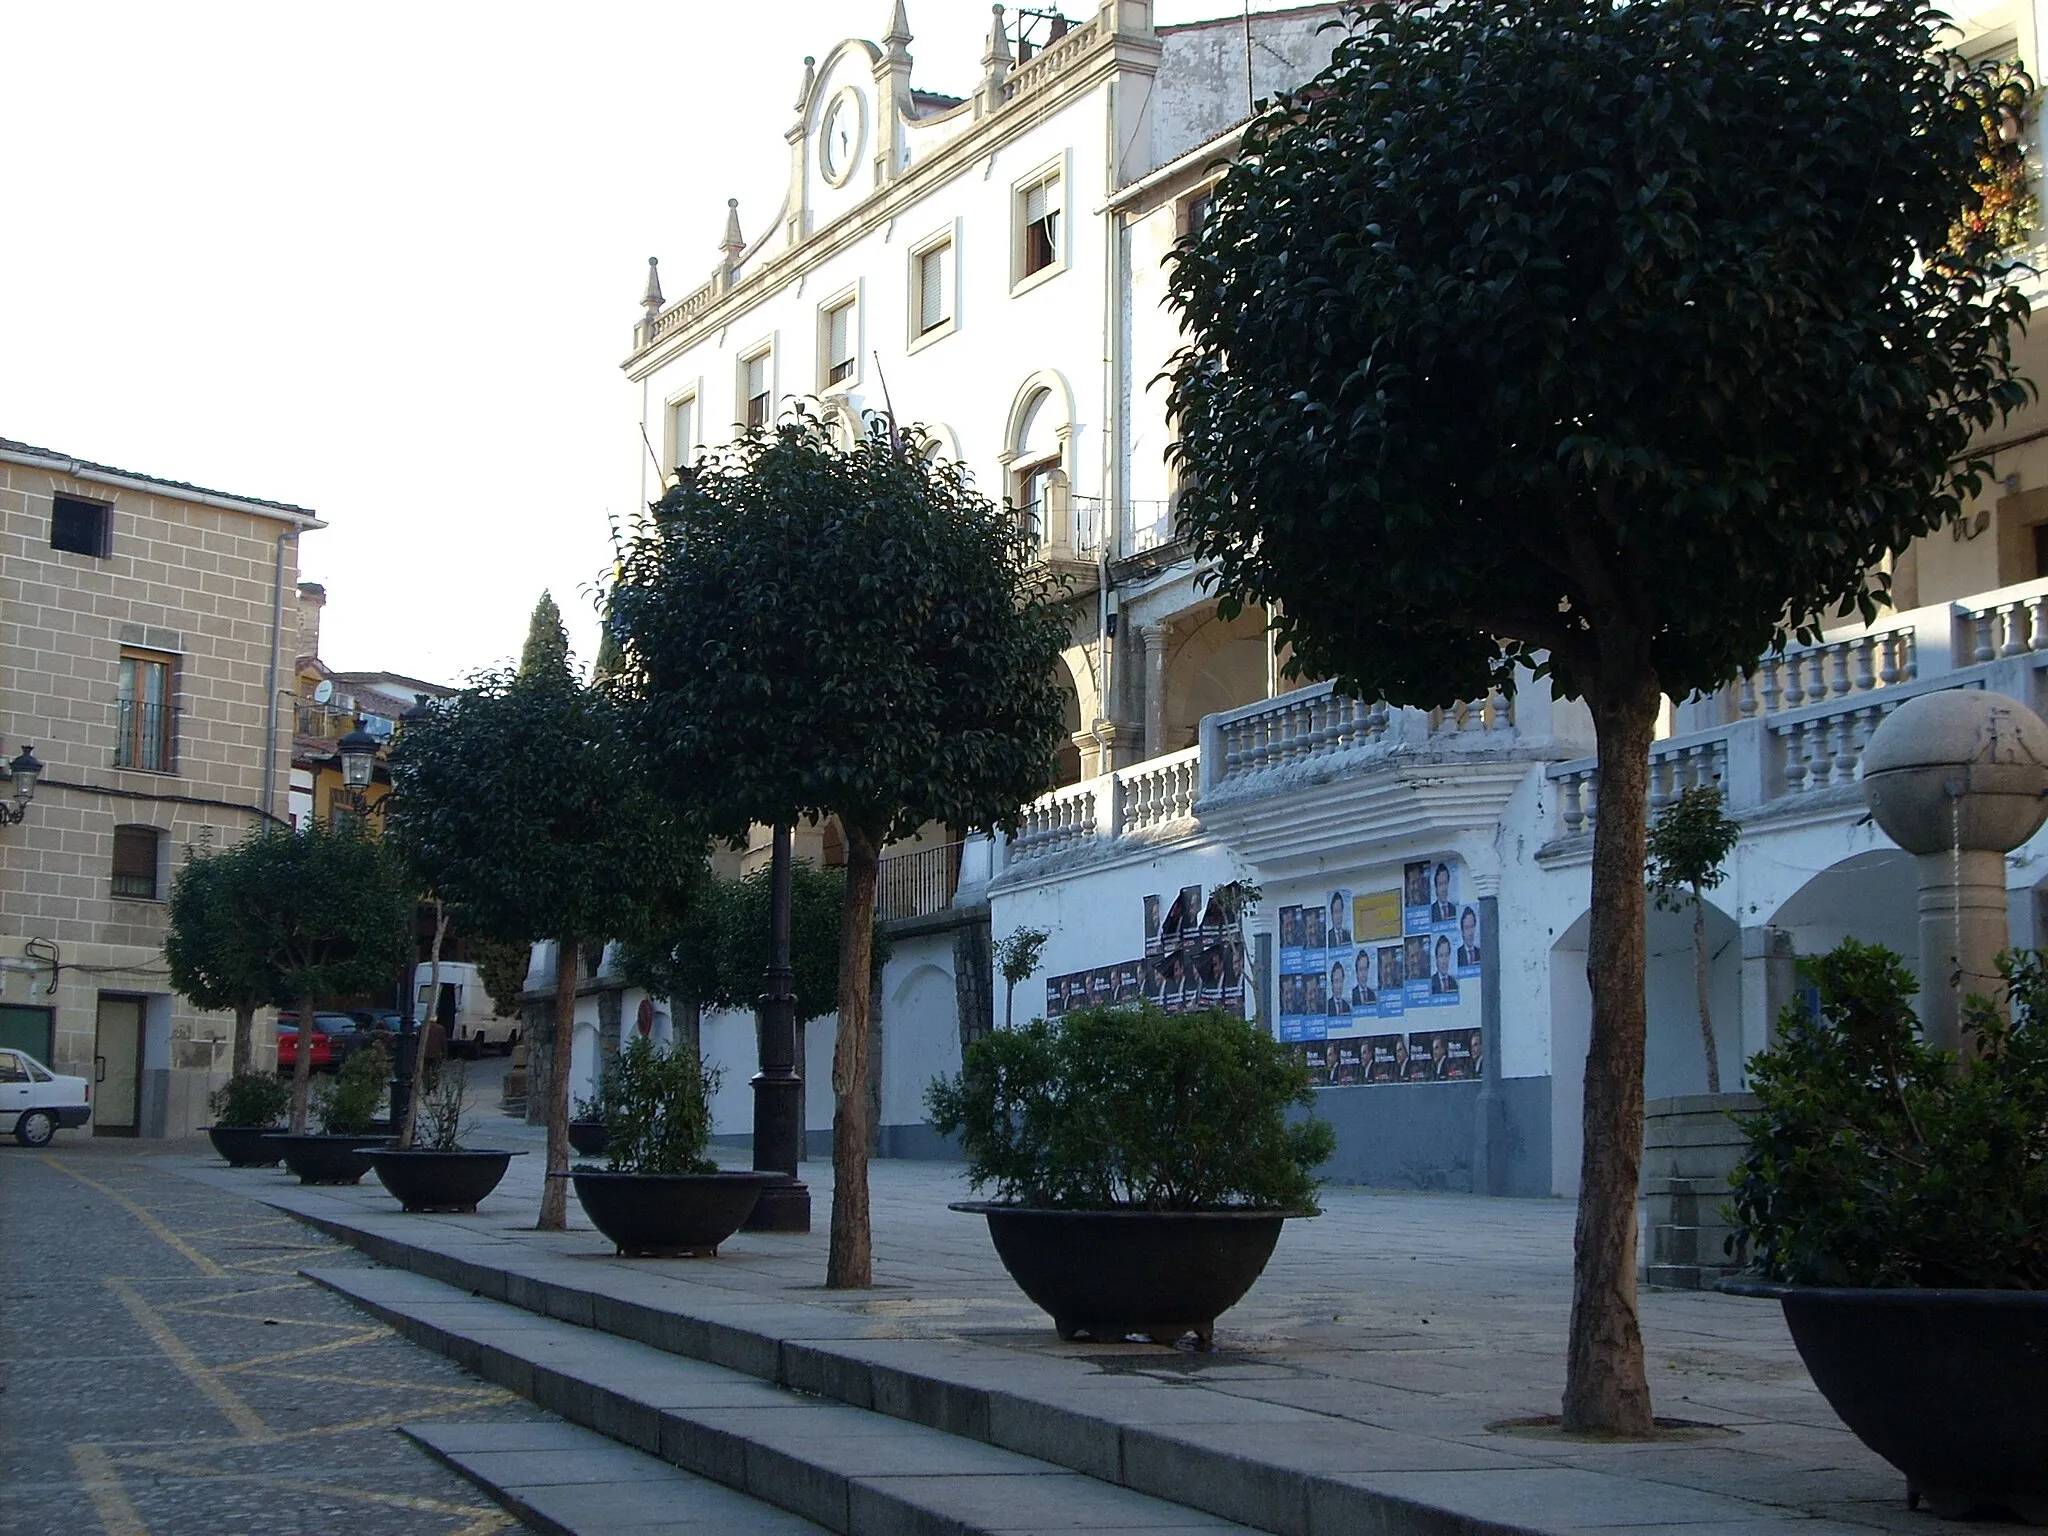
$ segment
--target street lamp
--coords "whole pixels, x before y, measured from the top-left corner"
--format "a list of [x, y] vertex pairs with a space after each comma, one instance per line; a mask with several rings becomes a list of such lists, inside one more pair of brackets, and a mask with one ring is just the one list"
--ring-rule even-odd
[[14, 804], [10, 806], [0, 802], [0, 823], [11, 825], [19, 824], [23, 819], [27, 808], [33, 798], [37, 782], [45, 766], [34, 756], [32, 745], [24, 744], [23, 750], [7, 766], [7, 774], [13, 784]]
[[745, 1226], [748, 1231], [810, 1231], [810, 1198], [808, 1188], [797, 1178], [804, 1140], [804, 1086], [796, 1067], [796, 1014], [791, 957], [792, 827], [786, 823], [774, 827], [771, 861], [770, 954], [764, 977], [765, 992], [757, 999], [759, 1071], [754, 1078], [754, 1169], [785, 1175], [782, 1180], [763, 1188]]
[[339, 740], [338, 747], [345, 787], [358, 795], [371, 785], [379, 741], [364, 729], [363, 721], [359, 718], [354, 729]]

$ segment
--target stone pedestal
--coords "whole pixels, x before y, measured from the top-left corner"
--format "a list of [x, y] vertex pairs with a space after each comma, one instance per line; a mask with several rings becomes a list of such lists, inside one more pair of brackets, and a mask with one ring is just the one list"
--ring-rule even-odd
[[1735, 1234], [1722, 1209], [1731, 1196], [1730, 1178], [1748, 1145], [1730, 1115], [1755, 1112], [1759, 1100], [1744, 1092], [1653, 1099], [1646, 1104], [1641, 1190], [1648, 1218], [1643, 1277], [1650, 1286], [1709, 1290], [1716, 1280], [1745, 1268], [1749, 1255], [1741, 1244], [1730, 1254], [1726, 1243]]

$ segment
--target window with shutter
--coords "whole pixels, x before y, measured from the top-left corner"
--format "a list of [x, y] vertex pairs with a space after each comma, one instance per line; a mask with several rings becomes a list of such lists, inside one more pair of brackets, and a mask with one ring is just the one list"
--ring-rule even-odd
[[946, 271], [952, 248], [948, 243], [939, 245], [920, 254], [918, 258], [917, 294], [918, 334], [923, 335], [935, 330], [951, 317], [946, 294]]
[[855, 363], [854, 304], [846, 303], [829, 310], [826, 319], [826, 385], [836, 384], [853, 376]]
[[163, 654], [125, 650], [119, 656], [116, 708], [116, 735], [114, 767], [155, 772], [170, 772], [174, 767], [172, 732], [174, 658]]
[[1060, 184], [1058, 176], [1052, 176], [1026, 190], [1022, 200], [1023, 248], [1023, 273], [1028, 276], [1054, 264], [1059, 254], [1058, 235]]
[[746, 360], [744, 365], [745, 393], [743, 422], [749, 428], [764, 427], [770, 424], [771, 406], [769, 376], [770, 354], [764, 353]]
[[696, 425], [696, 400], [693, 395], [670, 406], [669, 459], [671, 469], [694, 463], [697, 440]]
[[124, 825], [115, 827], [112, 874], [112, 891], [114, 896], [132, 899], [155, 900], [158, 896], [158, 858], [161, 834], [155, 828], [137, 825]]

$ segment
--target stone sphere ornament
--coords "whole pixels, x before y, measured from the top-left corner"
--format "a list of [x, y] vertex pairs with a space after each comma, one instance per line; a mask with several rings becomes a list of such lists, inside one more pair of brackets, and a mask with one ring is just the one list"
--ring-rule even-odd
[[1953, 689], [1919, 695], [1902, 703], [1876, 728], [1863, 754], [1864, 796], [1876, 822], [1902, 849], [1915, 854], [1947, 853], [1956, 848], [2006, 853], [2028, 841], [2048, 816], [2048, 723], [2018, 699], [1977, 689]]

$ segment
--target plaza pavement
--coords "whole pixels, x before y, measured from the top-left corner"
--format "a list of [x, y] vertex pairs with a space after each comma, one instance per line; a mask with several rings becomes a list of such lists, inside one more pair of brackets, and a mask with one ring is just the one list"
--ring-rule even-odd
[[[1283, 1536], [1343, 1531], [1659, 1531], [1671, 1536], [1949, 1530], [1906, 1504], [1903, 1478], [1848, 1435], [1811, 1385], [1773, 1304], [1699, 1293], [1645, 1292], [1642, 1309], [1658, 1415], [1702, 1426], [1652, 1444], [1582, 1443], [1505, 1423], [1556, 1412], [1570, 1298], [1571, 1204], [1328, 1188], [1323, 1217], [1290, 1223], [1258, 1286], [1219, 1322], [1214, 1354], [1136, 1344], [1063, 1343], [1005, 1276], [979, 1219], [945, 1209], [970, 1193], [957, 1164], [877, 1162], [871, 1172], [877, 1286], [853, 1293], [823, 1290], [830, 1166], [806, 1162], [816, 1229], [811, 1235], [739, 1234], [712, 1260], [618, 1260], [572, 1204], [569, 1233], [532, 1232], [543, 1177], [535, 1128], [500, 1120], [471, 1141], [532, 1148], [476, 1216], [402, 1216], [379, 1186], [304, 1191], [282, 1174], [183, 1162], [184, 1172], [290, 1210], [382, 1259], [533, 1310], [644, 1336], [665, 1317], [676, 1326], [663, 1345], [851, 1403], [933, 1423], [961, 1393], [980, 1394], [966, 1434]], [[1048, 1409], [1029, 1427], [991, 1428], [988, 1403]], [[923, 1384], [928, 1405], [878, 1402], [884, 1380]]]

